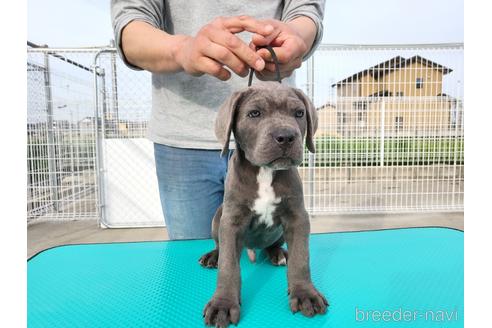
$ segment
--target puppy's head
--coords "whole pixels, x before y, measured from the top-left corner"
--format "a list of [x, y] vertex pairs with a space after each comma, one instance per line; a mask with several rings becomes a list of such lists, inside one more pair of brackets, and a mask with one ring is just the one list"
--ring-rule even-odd
[[218, 139], [223, 145], [222, 156], [227, 152], [231, 133], [234, 133], [235, 139], [241, 150], [245, 153], [246, 159], [256, 166], [266, 166], [275, 169], [284, 169], [298, 165], [302, 162], [304, 136], [306, 139], [306, 145], [309, 151], [315, 152], [313, 137], [317, 127], [317, 114], [312, 103], [306, 95], [300, 90], [289, 87], [273, 82], [256, 85], [234, 93], [222, 106], [219, 110], [215, 124], [215, 132]]

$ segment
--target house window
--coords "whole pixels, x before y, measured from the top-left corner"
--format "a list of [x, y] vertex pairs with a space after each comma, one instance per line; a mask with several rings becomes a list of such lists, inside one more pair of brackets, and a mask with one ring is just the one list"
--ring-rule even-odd
[[361, 111], [357, 113], [358, 115], [358, 121], [361, 122], [366, 122], [367, 120], [367, 112], [363, 112]]
[[398, 93], [397, 91], [395, 95], [398, 97], [403, 97], [404, 95], [404, 93], [400, 91]]
[[357, 101], [359, 102], [354, 102], [353, 104], [353, 108], [356, 110], [367, 110], [367, 102], [365, 101]]
[[353, 108], [356, 110], [357, 114], [357, 121], [359, 122], [363, 122], [367, 120], [367, 109], [368, 103], [365, 101], [359, 101], [353, 103]]
[[337, 115], [337, 131], [338, 133], [342, 133], [345, 131], [345, 127], [347, 122], [347, 117], [346, 113], [338, 112]]
[[395, 117], [395, 128], [396, 132], [398, 132], [402, 130], [403, 130], [403, 116], [399, 116]]
[[419, 77], [417, 78], [416, 79], [416, 87], [417, 89], [421, 89], [423, 86], [423, 79]]

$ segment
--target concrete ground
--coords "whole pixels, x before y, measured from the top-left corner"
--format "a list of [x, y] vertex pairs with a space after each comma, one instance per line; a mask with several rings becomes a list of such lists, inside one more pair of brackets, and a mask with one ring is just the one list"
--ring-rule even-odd
[[[27, 259], [45, 249], [56, 246], [70, 244], [115, 242], [168, 240], [168, 235], [165, 228], [132, 228], [106, 229], [100, 228], [96, 220], [82, 220], [78, 221], [67, 221], [63, 222], [45, 221], [30, 223], [27, 228]], [[367, 214], [316, 216], [312, 216], [311, 233], [368, 230], [408, 227], [439, 226], [464, 230], [464, 219], [463, 212], [453, 212], [449, 213], [423, 213], [401, 214]]]

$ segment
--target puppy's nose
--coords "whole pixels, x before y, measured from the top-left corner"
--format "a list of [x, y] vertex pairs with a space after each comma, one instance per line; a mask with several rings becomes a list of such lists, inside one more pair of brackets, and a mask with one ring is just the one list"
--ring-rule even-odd
[[296, 138], [296, 134], [294, 130], [286, 128], [285, 128], [275, 131], [272, 135], [272, 136], [276, 143], [282, 147], [286, 147], [291, 145], [295, 140]]

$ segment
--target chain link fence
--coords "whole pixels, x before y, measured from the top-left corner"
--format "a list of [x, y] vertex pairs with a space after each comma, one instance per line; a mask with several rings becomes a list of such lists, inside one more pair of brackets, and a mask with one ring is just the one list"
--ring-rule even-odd
[[28, 222], [34, 219], [66, 220], [98, 217], [97, 187], [95, 165], [96, 158], [95, 143], [95, 126], [93, 92], [93, 80], [91, 64], [97, 49], [87, 50], [78, 49], [74, 50], [56, 51], [45, 49], [28, 48], [27, 65], [27, 214]]
[[[313, 100], [319, 113], [319, 129], [316, 135], [317, 154], [305, 154], [305, 160], [300, 168], [308, 211], [313, 214], [389, 212], [463, 211], [464, 158], [463, 153], [463, 44], [441, 44], [437, 45], [395, 45], [391, 46], [349, 45], [322, 45], [297, 73], [297, 83]], [[104, 225], [118, 227], [163, 225], [154, 166], [152, 144], [144, 138], [151, 107], [151, 78], [150, 73], [128, 69], [117, 56], [115, 49], [109, 48], [69, 49], [28, 48], [28, 152], [28, 221], [41, 218], [60, 219], [99, 218]]]

